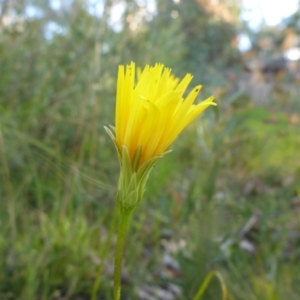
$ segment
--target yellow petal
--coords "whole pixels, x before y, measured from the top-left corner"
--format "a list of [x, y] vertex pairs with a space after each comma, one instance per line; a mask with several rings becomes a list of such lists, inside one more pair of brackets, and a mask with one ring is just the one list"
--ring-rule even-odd
[[119, 149], [126, 145], [130, 158], [132, 161], [138, 148], [140, 148], [140, 157], [139, 166], [156, 156], [160, 156], [171, 144], [185, 127], [189, 124], [207, 108], [211, 105], [216, 105], [211, 97], [196, 105], [193, 104], [202, 86], [197, 86], [187, 95], [186, 99], [183, 98], [187, 88], [193, 78], [191, 74], [187, 74], [180, 82], [171, 73], [171, 69], [165, 67], [161, 64], [156, 64], [151, 67], [148, 64], [138, 75], [137, 83], [135, 85], [135, 63], [128, 65], [119, 67], [117, 87], [116, 120], [116, 139]]

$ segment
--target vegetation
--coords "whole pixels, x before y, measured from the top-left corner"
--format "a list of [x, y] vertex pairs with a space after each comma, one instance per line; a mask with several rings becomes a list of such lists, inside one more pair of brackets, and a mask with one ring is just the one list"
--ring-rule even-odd
[[[229, 299], [262, 300], [298, 299], [300, 293], [299, 280], [300, 230], [299, 211], [300, 207], [299, 112], [298, 86], [282, 79], [281, 86], [289, 88], [275, 92], [265, 105], [255, 104], [235, 87], [240, 73], [239, 56], [231, 44], [237, 34], [239, 2], [227, 8], [235, 21], [225, 21], [196, 1], [157, 1], [156, 14], [144, 8], [142, 1], [127, 1], [120, 24], [115, 23], [112, 17], [117, 1], [103, 1], [101, 6], [91, 1], [2, 1], [0, 21], [0, 200], [0, 300], [90, 299], [93, 293], [98, 299], [112, 300], [112, 275], [116, 233], [115, 197], [119, 170], [117, 154], [103, 127], [114, 123], [115, 89], [117, 66], [134, 60], [140, 65], [159, 62], [171, 67], [178, 76], [190, 72], [195, 75], [194, 84], [205, 83], [200, 99], [215, 93], [218, 106], [207, 110], [200, 120], [191, 125], [172, 147], [173, 151], [156, 164], [148, 183], [144, 201], [135, 212], [125, 250], [123, 282], [123, 299], [192, 299], [211, 271], [219, 271], [226, 285]], [[204, 299], [222, 299], [219, 281], [213, 278], [204, 295]], [[237, 77], [225, 77], [230, 69]]]

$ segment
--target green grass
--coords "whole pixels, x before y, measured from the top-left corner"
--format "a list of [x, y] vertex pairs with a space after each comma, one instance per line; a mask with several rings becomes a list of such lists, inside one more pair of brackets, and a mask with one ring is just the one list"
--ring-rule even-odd
[[[112, 300], [112, 277], [114, 250], [116, 245], [116, 226], [115, 201], [119, 167], [114, 147], [103, 127], [114, 123], [115, 74], [122, 49], [113, 49], [117, 53], [97, 60], [98, 41], [95, 29], [86, 34], [85, 26], [99, 28], [90, 19], [82, 17], [80, 25], [74, 18], [73, 32], [46, 42], [41, 38], [33, 38], [38, 31], [38, 23], [28, 22], [28, 33], [15, 31], [2, 33], [0, 64], [3, 76], [0, 88], [0, 300], [49, 300], [68, 299], [77, 300], [90, 299], [93, 291], [97, 291], [97, 299]], [[290, 116], [300, 111], [297, 88], [295, 87], [283, 100], [275, 94], [271, 107], [256, 107], [237, 94], [222, 93], [222, 97], [217, 99], [218, 107], [210, 109], [183, 133], [172, 147], [173, 151], [159, 161], [151, 173], [144, 200], [134, 214], [125, 251], [123, 289], [123, 299], [137, 299], [138, 290], [146, 285], [165, 288], [173, 284], [181, 289], [179, 300], [191, 300], [212, 270], [218, 271], [224, 279], [231, 300], [299, 300], [300, 218], [300, 146], [299, 123], [291, 123]], [[259, 223], [246, 234], [257, 251], [252, 255], [241, 248], [241, 231], [254, 214], [258, 216]], [[213, 279], [202, 298], [209, 300], [221, 299], [221, 288], [217, 279]], [[178, 264], [178, 269], [169, 269], [162, 261], [167, 252]], [[206, 87], [205, 93], [220, 87], [220, 83], [216, 82]]]
[[[145, 285], [164, 286], [168, 283], [174, 283], [182, 288], [182, 299], [191, 299], [211, 270], [218, 270], [224, 278], [231, 299], [297, 299], [299, 292], [297, 264], [299, 257], [299, 194], [300, 180], [298, 151], [300, 144], [297, 128], [278, 112], [279, 123], [265, 123], [266, 118], [278, 114], [265, 109], [246, 106], [228, 111], [219, 110], [220, 116], [217, 120], [212, 111], [188, 129], [173, 147], [174, 151], [158, 163], [149, 181], [144, 201], [135, 214], [128, 238], [125, 256], [125, 270], [124, 297], [135, 299], [137, 289]], [[115, 189], [118, 173], [117, 156], [102, 128], [97, 129], [97, 139], [93, 140], [89, 138], [98, 126], [85, 119], [84, 125], [87, 129], [78, 144], [74, 145], [68, 134], [78, 125], [78, 120], [74, 118], [49, 125], [49, 136], [41, 136], [29, 124], [14, 118], [16, 111], [2, 109], [1, 148], [2, 199], [0, 248], [1, 256], [0, 299], [89, 299], [96, 279], [101, 271], [98, 299], [111, 299], [113, 250], [115, 246]], [[164, 277], [161, 259], [165, 251], [162, 247], [162, 237], [166, 231], [172, 231], [172, 241], [177, 248], [172, 254], [179, 263], [181, 269]], [[240, 232], [255, 211], [260, 215], [259, 225], [253, 234], [257, 254], [252, 255], [240, 248]], [[217, 280], [213, 280], [205, 293], [205, 299], [221, 299], [221, 290]], [[59, 135], [51, 135], [52, 131], [59, 129], [64, 124], [61, 131], [56, 131]], [[35, 104], [31, 111], [39, 118]]]
[[[265, 123], [275, 113], [261, 108], [246, 107], [221, 112], [218, 120], [210, 113], [195, 125], [190, 127], [174, 146], [174, 151], [158, 163], [150, 178], [144, 202], [136, 212], [127, 243], [125, 258], [125, 270], [127, 281], [123, 291], [134, 300], [136, 288], [146, 284], [165, 285], [169, 281], [182, 287], [182, 299], [191, 299], [211, 269], [218, 270], [224, 278], [232, 299], [296, 299], [300, 292], [297, 283], [300, 279], [296, 267], [299, 256], [299, 192], [300, 180], [298, 151], [300, 142], [296, 127], [278, 112], [278, 123]], [[89, 138], [98, 126], [85, 119], [84, 126], [88, 129], [75, 146], [69, 135], [80, 122], [74, 118], [49, 125], [49, 136], [40, 136], [38, 130], [34, 131], [32, 125], [15, 118], [18, 112], [8, 109], [2, 112], [1, 157], [2, 186], [1, 233], [0, 247], [2, 267], [0, 285], [0, 299], [7, 299], [88, 299], [100, 269], [101, 273], [99, 299], [111, 299], [111, 273], [115, 240], [115, 222], [114, 218], [115, 190], [118, 173], [117, 156], [102, 128], [98, 129], [95, 141]], [[164, 231], [171, 231], [173, 243], [186, 245], [173, 253], [180, 264], [180, 275], [166, 277], [153, 275], [160, 269], [162, 256], [161, 239]], [[256, 254], [250, 255], [239, 247], [241, 230], [253, 213], [258, 211], [260, 219], [255, 238]], [[217, 280], [212, 282], [207, 291], [206, 299], [220, 299], [221, 293]], [[33, 118], [39, 118], [38, 108], [35, 103], [32, 109]], [[254, 185], [246, 192], [247, 184]], [[55, 130], [59, 135], [50, 134]]]

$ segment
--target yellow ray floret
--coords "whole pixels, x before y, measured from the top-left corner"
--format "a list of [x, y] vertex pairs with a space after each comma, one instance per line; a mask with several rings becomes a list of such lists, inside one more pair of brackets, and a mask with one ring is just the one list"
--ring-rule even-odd
[[135, 64], [131, 63], [125, 67], [121, 65], [118, 71], [116, 115], [115, 123], [116, 135], [116, 141], [119, 149], [121, 150], [123, 145], [127, 147], [131, 159], [133, 159], [137, 149], [141, 148], [139, 166], [153, 157], [161, 155], [172, 143], [183, 129], [205, 110], [209, 105], [215, 105], [213, 96], [200, 103], [195, 105], [194, 102], [199, 93], [201, 86], [196, 86], [188, 95], [184, 100], [183, 95], [192, 79], [192, 75], [187, 74], [180, 83], [171, 73], [171, 69], [165, 67], [161, 64], [156, 64], [152, 66], [147, 65], [139, 75], [137, 84], [135, 80]]

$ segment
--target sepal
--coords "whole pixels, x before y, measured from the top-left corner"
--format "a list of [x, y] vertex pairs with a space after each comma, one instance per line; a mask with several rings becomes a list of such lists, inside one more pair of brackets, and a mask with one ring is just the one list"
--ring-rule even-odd
[[128, 149], [125, 145], [119, 146], [113, 132], [114, 132], [114, 128], [110, 125], [110, 130], [108, 127], [104, 127], [106, 131], [111, 138], [114, 144], [118, 154], [120, 163], [120, 175], [118, 185], [118, 190], [117, 199], [118, 203], [122, 209], [127, 210], [132, 210], [139, 204], [143, 197], [147, 180], [152, 169], [155, 164], [159, 159], [170, 151], [166, 151], [159, 156], [152, 157], [140, 166], [139, 164], [142, 151], [142, 146], [138, 147], [135, 153], [133, 158], [131, 159]]
[[129, 153], [127, 147], [123, 145], [122, 149], [122, 153], [121, 168], [118, 187], [118, 202], [122, 209], [130, 210], [135, 208], [139, 204], [143, 197], [145, 190], [146, 183], [152, 168], [157, 161], [161, 156], [154, 157], [145, 162], [144, 164], [136, 169], [141, 151], [141, 149], [136, 151], [135, 157], [131, 163]]

